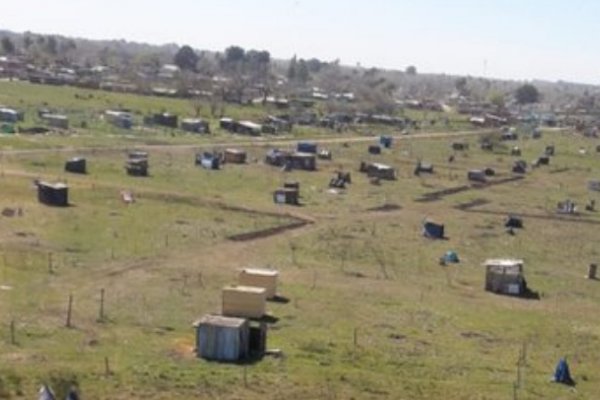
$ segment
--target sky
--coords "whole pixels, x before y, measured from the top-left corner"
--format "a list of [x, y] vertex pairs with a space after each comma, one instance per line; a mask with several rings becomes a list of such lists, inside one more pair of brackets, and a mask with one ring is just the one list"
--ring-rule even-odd
[[166, 1], [128, 0], [19, 0], [3, 2], [0, 18], [0, 28], [20, 32], [26, 31], [98, 39], [120, 39], [157, 44], [171, 43], [188, 44], [195, 48], [220, 51], [233, 44], [249, 49], [268, 50], [274, 58], [318, 58], [324, 61], [340, 60], [343, 64], [392, 69], [403, 69], [413, 64], [419, 72], [441, 73], [521, 80], [543, 79], [600, 84], [600, 54], [595, 40], [600, 37], [600, 1], [594, 0], [292, 0], [173, 0]]

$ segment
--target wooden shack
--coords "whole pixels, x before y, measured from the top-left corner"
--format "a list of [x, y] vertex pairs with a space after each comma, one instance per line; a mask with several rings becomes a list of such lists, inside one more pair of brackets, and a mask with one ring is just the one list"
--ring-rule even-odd
[[247, 154], [246, 151], [240, 149], [228, 148], [229, 149], [225, 149], [223, 156], [224, 156], [224, 162], [227, 163], [242, 164], [246, 163], [247, 158]]
[[52, 183], [41, 181], [36, 182], [38, 191], [38, 201], [43, 204], [55, 206], [65, 207], [69, 205], [68, 198], [68, 186], [63, 183]]
[[247, 286], [251, 286], [263, 288], [266, 290], [266, 298], [269, 299], [275, 298], [277, 294], [277, 285], [279, 272], [275, 270], [267, 269], [245, 268], [240, 271], [238, 281], [240, 285]]
[[222, 314], [226, 316], [253, 318], [260, 318], [264, 316], [266, 312], [266, 291], [264, 288], [249, 286], [230, 286], [224, 288], [222, 292]]
[[282, 204], [299, 205], [299, 190], [295, 188], [279, 188], [273, 192], [273, 199], [274, 203], [278, 204]]
[[495, 293], [519, 296], [525, 294], [527, 287], [523, 272], [523, 260], [509, 259], [487, 259], [484, 264], [486, 268], [485, 290]]
[[206, 315], [193, 324], [196, 329], [196, 351], [198, 356], [207, 360], [233, 362], [247, 358], [249, 354], [250, 342], [250, 332], [248, 320], [243, 318], [238, 318], [213, 315]]
[[82, 174], [86, 174], [87, 170], [86, 169], [86, 158], [76, 157], [65, 162], [65, 171], [68, 172]]

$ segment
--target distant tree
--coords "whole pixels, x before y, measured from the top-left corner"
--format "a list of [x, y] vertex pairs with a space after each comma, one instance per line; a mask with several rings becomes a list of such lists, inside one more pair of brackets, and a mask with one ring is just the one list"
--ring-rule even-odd
[[179, 49], [175, 55], [173, 60], [174, 64], [178, 66], [181, 70], [188, 71], [194, 71], [199, 58], [195, 51], [188, 45], [184, 45]]
[[229, 46], [225, 51], [225, 62], [229, 64], [242, 62], [245, 58], [245, 51], [242, 47], [236, 46]]
[[296, 73], [296, 78], [299, 82], [304, 83], [305, 83], [309, 80], [310, 76], [310, 75], [306, 61], [302, 59], [301, 58], [298, 62]]
[[411, 65], [406, 68], [405, 73], [412, 76], [417, 75], [417, 71], [416, 67]]
[[500, 109], [503, 109], [505, 106], [505, 102], [504, 95], [498, 92], [494, 92], [490, 94], [489, 99], [490, 103], [491, 103], [495, 106]]
[[45, 44], [46, 52], [51, 55], [57, 55], [58, 53], [58, 40], [53, 36], [48, 36], [47, 41], [46, 39]]
[[456, 79], [454, 84], [456, 89], [460, 94], [464, 96], [468, 95], [468, 82], [466, 78], [464, 77], [459, 77], [461, 78]]
[[5, 36], [6, 37], [2, 37], [1, 42], [0, 40], [1, 44], [2, 52], [5, 54], [14, 54], [16, 49], [14, 44], [10, 38]]
[[30, 33], [26, 32], [23, 37], [23, 47], [27, 50], [33, 45], [34, 41], [32, 36]]
[[314, 58], [312, 58], [306, 61], [307, 67], [310, 73], [316, 73], [320, 72], [322, 68], [325, 64], [318, 59]]
[[294, 56], [290, 61], [288, 68], [287, 75], [288, 79], [291, 81], [296, 79], [297, 69], [298, 64], [296, 56], [294, 54]]
[[538, 102], [540, 95], [538, 89], [534, 85], [528, 84], [524, 84], [517, 89], [515, 93], [515, 98], [519, 104], [527, 104], [534, 103]]

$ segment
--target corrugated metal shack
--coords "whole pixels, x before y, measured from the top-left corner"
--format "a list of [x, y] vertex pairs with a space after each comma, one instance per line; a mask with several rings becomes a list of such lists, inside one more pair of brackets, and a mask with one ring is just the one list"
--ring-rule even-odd
[[198, 356], [208, 360], [233, 362], [247, 358], [249, 356], [250, 342], [250, 330], [248, 320], [243, 318], [228, 317], [212, 315], [206, 315], [194, 324], [196, 331], [196, 351]]

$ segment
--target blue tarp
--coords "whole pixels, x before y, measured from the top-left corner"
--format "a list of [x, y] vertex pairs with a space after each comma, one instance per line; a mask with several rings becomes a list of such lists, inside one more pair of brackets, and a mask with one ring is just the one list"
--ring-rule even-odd
[[440, 239], [444, 238], [444, 225], [438, 224], [430, 221], [426, 221], [423, 225], [423, 234], [424, 236], [429, 238]]
[[297, 152], [306, 153], [316, 154], [317, 152], [317, 144], [312, 142], [299, 142], [297, 145]]
[[569, 366], [565, 358], [561, 358], [558, 363], [553, 377], [553, 381], [558, 383], [562, 383], [568, 385], [573, 385], [575, 383], [570, 374]]

